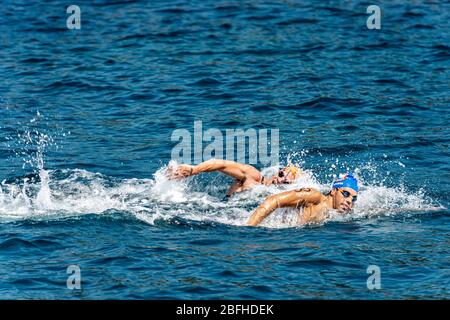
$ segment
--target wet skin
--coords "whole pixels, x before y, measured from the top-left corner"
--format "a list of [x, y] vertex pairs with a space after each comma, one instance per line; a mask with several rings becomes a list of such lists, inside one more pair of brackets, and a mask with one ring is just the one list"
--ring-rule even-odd
[[250, 217], [247, 223], [250, 226], [256, 226], [264, 220], [269, 215], [278, 208], [286, 208], [290, 207], [304, 210], [301, 215], [299, 213], [298, 224], [319, 223], [325, 220], [329, 211], [334, 209], [343, 214], [348, 212], [353, 208], [354, 202], [352, 201], [357, 194], [354, 189], [343, 187], [345, 188], [332, 189], [329, 194], [325, 195], [315, 189], [309, 188], [298, 189], [284, 192], [267, 197], [263, 202], [253, 213]]
[[232, 161], [211, 159], [195, 166], [184, 164], [179, 165], [175, 168], [171, 167], [168, 168], [168, 173], [169, 179], [182, 179], [205, 172], [211, 172], [218, 171], [234, 178], [235, 180], [232, 184], [227, 192], [227, 196], [230, 196], [235, 193], [247, 190], [257, 185], [263, 184], [267, 186], [270, 185], [289, 184], [295, 181], [295, 179], [299, 177], [300, 173], [294, 174], [289, 166], [278, 171], [277, 174], [271, 177], [263, 179], [261, 172], [251, 165], [243, 164]]

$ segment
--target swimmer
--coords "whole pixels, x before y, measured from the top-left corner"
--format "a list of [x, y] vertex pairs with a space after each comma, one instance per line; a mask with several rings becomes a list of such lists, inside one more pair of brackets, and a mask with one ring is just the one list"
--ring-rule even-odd
[[357, 179], [350, 174], [348, 174], [339, 179], [334, 181], [330, 192], [325, 195], [317, 190], [310, 188], [304, 188], [288, 191], [273, 195], [267, 197], [264, 201], [253, 213], [248, 220], [247, 225], [252, 226], [256, 226], [262, 222], [265, 218], [278, 208], [285, 208], [290, 207], [298, 209], [303, 208], [303, 215], [299, 211], [298, 224], [319, 223], [325, 220], [328, 211], [334, 209], [341, 213], [349, 212], [352, 208], [357, 199], [358, 187]]
[[169, 166], [168, 171], [168, 175], [170, 179], [180, 179], [206, 172], [211, 172], [218, 171], [235, 179], [226, 194], [225, 198], [229, 198], [232, 194], [250, 189], [256, 185], [270, 185], [289, 184], [294, 182], [302, 174], [300, 170], [297, 166], [291, 164], [278, 171], [276, 175], [268, 178], [264, 177], [259, 170], [250, 165], [238, 163], [233, 161], [212, 159], [194, 166], [185, 164], [182, 164], [175, 168]]

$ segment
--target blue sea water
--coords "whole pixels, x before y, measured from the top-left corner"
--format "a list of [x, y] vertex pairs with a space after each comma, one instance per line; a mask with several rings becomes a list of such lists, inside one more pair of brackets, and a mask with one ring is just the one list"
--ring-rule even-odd
[[[382, 11], [381, 30], [368, 30], [366, 26], [368, 1], [199, 1], [75, 1], [81, 8], [81, 30], [67, 30], [66, 1], [35, 2], [15, 0], [2, 3], [0, 22], [0, 299], [429, 299], [450, 299], [450, 186], [450, 118], [449, 111], [450, 5], [444, 1], [376, 1]], [[272, 187], [239, 194], [228, 202], [221, 201], [230, 180], [218, 174], [207, 174], [179, 182], [167, 181], [163, 174], [175, 144], [170, 137], [175, 129], [193, 130], [194, 121], [202, 121], [204, 129], [280, 129], [280, 162], [295, 161], [308, 173], [295, 184], [282, 190], [306, 185], [326, 192], [337, 173], [354, 171], [363, 185], [353, 214], [332, 217], [320, 225], [296, 227], [292, 210], [277, 211], [259, 228], [245, 227], [245, 221], [266, 195], [281, 191]], [[67, 269], [72, 264], [81, 270], [81, 290], [67, 289]], [[381, 289], [369, 290], [367, 270], [370, 265], [379, 266]], [[274, 168], [257, 166], [267, 172]]]

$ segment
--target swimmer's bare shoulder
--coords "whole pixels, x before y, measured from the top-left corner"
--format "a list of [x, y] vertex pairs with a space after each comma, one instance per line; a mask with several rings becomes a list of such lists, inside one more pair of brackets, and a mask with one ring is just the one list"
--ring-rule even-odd
[[299, 198], [305, 199], [305, 202], [303, 204], [303, 211], [300, 213], [299, 211], [298, 223], [302, 225], [312, 223], [320, 223], [326, 218], [325, 214], [326, 210], [326, 196], [317, 190], [311, 188], [297, 189], [298, 194]]
[[298, 200], [298, 205], [301, 206], [305, 207], [313, 205], [316, 205], [322, 202], [324, 196], [321, 192], [316, 189], [312, 188], [299, 188], [301, 189], [296, 189], [292, 191], [295, 193], [295, 196]]
[[250, 217], [247, 224], [251, 226], [256, 226], [270, 214], [278, 208], [282, 208], [289, 207], [298, 208], [303, 207], [307, 208], [319, 204], [323, 201], [324, 197], [322, 193], [315, 189], [311, 188], [303, 188], [299, 189], [296, 189], [269, 196], [268, 196], [254, 212]]

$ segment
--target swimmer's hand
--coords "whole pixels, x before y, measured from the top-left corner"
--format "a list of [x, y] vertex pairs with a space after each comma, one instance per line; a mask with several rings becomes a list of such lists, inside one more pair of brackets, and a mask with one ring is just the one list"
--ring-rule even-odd
[[193, 175], [193, 169], [194, 167], [190, 165], [183, 164], [178, 166], [175, 170], [172, 166], [167, 169], [167, 172], [169, 179], [173, 179], [177, 180], [189, 177], [189, 176]]

